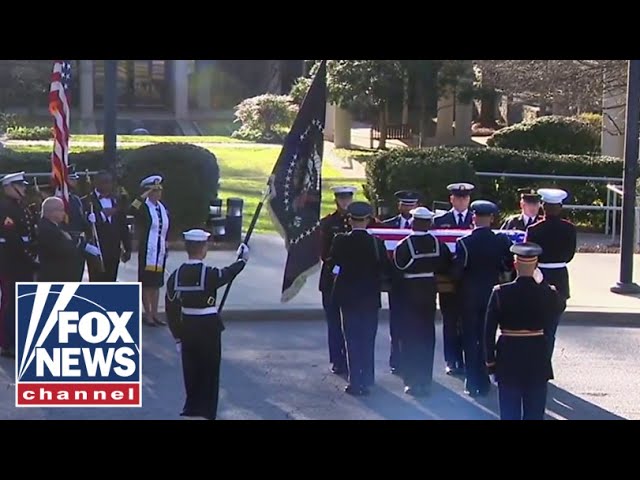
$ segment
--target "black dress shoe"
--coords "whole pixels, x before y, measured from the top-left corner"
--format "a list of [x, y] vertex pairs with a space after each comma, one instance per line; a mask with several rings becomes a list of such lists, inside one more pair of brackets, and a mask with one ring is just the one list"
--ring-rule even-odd
[[356, 387], [352, 385], [347, 385], [344, 390], [348, 394], [355, 396], [365, 396], [370, 394], [368, 393], [370, 393], [368, 389], [364, 387]]
[[405, 387], [405, 394], [407, 394], [416, 397], [424, 397], [428, 396], [430, 392], [429, 389], [423, 386], [412, 386], [414, 387], [407, 386], [409, 387]]
[[401, 375], [401, 374], [400, 370], [396, 367], [392, 367], [390, 370], [390, 373], [394, 375]]
[[331, 369], [331, 372], [337, 375], [345, 375], [347, 372], [347, 368], [345, 367], [337, 366], [333, 365]]

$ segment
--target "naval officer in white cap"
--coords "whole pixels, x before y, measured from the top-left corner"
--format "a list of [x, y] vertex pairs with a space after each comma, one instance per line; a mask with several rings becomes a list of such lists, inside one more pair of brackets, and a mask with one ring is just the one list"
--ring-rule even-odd
[[[439, 302], [443, 320], [443, 347], [446, 366], [446, 374], [451, 375], [463, 375], [465, 371], [465, 364], [463, 360], [462, 315], [461, 307], [462, 301], [458, 292], [459, 286], [453, 281], [443, 276], [440, 285]], [[474, 184], [463, 182], [457, 182], [446, 186], [450, 194], [449, 198], [452, 208], [443, 215], [436, 216], [433, 221], [434, 227], [438, 229], [472, 229], [473, 214], [469, 210], [472, 192], [476, 189]]]
[[553, 188], [542, 188], [537, 191], [541, 198], [545, 216], [543, 220], [527, 228], [526, 242], [532, 242], [539, 245], [543, 250], [539, 258], [539, 268], [546, 282], [555, 286], [564, 303], [564, 307], [561, 314], [555, 319], [553, 324], [546, 334], [549, 342], [551, 356], [555, 345], [555, 334], [562, 314], [566, 308], [566, 302], [570, 297], [570, 285], [567, 265], [574, 257], [577, 245], [577, 234], [576, 227], [570, 222], [562, 218], [562, 203], [569, 196], [566, 191]]
[[216, 420], [219, 391], [219, 376], [221, 357], [221, 336], [224, 326], [218, 313], [217, 302], [217, 292], [219, 288], [229, 283], [244, 269], [249, 257], [249, 249], [245, 244], [241, 244], [238, 250], [238, 260], [224, 268], [216, 268], [205, 265], [204, 260], [206, 256], [210, 233], [199, 229], [193, 229], [183, 233], [186, 248], [189, 259], [171, 274], [167, 282], [165, 305], [169, 327], [181, 353], [186, 399], [181, 416], [202, 418], [210, 420]]
[[395, 249], [393, 256], [394, 264], [399, 280], [394, 293], [403, 309], [401, 328], [402, 342], [402, 367], [401, 372], [405, 385], [405, 393], [415, 396], [424, 396], [429, 394], [432, 386], [435, 345], [435, 331], [436, 297], [437, 293], [436, 274], [449, 273], [452, 266], [452, 255], [446, 243], [429, 233], [434, 215], [427, 207], [419, 207], [412, 210], [414, 232], [399, 243]]
[[138, 281], [142, 283], [142, 299], [145, 312], [144, 323], [151, 326], [166, 324], [158, 315], [159, 294], [160, 288], [164, 286], [166, 260], [168, 253], [168, 235], [170, 224], [169, 212], [161, 200], [163, 189], [163, 177], [159, 175], [152, 175], [145, 178], [140, 182], [141, 193], [131, 204], [136, 224], [135, 232], [138, 243]]
[[26, 202], [26, 189], [25, 172], [16, 172], [4, 176], [0, 180], [5, 198], [0, 199], [0, 285], [2, 292], [0, 311], [0, 356], [14, 358], [15, 327], [15, 282], [32, 282], [38, 266], [36, 244], [37, 237], [36, 220], [34, 216]]

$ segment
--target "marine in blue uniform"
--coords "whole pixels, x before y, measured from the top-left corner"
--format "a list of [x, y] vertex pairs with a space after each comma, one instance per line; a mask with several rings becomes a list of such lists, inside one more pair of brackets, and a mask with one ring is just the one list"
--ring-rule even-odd
[[391, 266], [384, 243], [379, 239], [368, 233], [366, 229], [373, 214], [371, 206], [364, 202], [354, 202], [348, 207], [349, 221], [353, 231], [346, 234], [336, 236], [332, 245], [328, 260], [332, 266], [332, 272], [336, 275], [333, 295], [342, 312], [342, 326], [346, 343], [347, 359], [349, 374], [346, 392], [353, 395], [368, 395], [370, 387], [374, 384], [375, 342], [378, 324], [378, 317], [381, 306], [381, 290], [384, 279], [390, 274]]
[[475, 229], [467, 236], [457, 239], [454, 263], [454, 270], [459, 281], [462, 310], [463, 343], [466, 375], [465, 392], [472, 396], [486, 395], [490, 389], [490, 383], [483, 356], [483, 338], [486, 309], [494, 286], [499, 283], [500, 274], [513, 268], [513, 257], [510, 251], [511, 241], [505, 234], [496, 234], [492, 231], [491, 226], [498, 211], [497, 206], [491, 202], [476, 199], [470, 207], [474, 215]]
[[[90, 238], [91, 230], [91, 225], [88, 221], [81, 198], [75, 193], [77, 188], [77, 182], [79, 178], [74, 165], [68, 166], [68, 185], [70, 190], [69, 194], [68, 217], [68, 222], [62, 224], [63, 228], [69, 233], [74, 241], [82, 243], [86, 238]], [[81, 282], [84, 274], [86, 259], [84, 255], [77, 256], [75, 273], [76, 281]]]
[[351, 186], [339, 186], [331, 188], [335, 195], [336, 210], [320, 220], [321, 252], [322, 266], [319, 283], [319, 289], [322, 295], [322, 304], [327, 324], [329, 355], [329, 360], [332, 365], [331, 371], [338, 375], [345, 375], [347, 371], [346, 346], [342, 327], [340, 309], [333, 298], [334, 276], [332, 272], [332, 266], [327, 262], [333, 241], [336, 235], [347, 233], [350, 229], [347, 213], [347, 208], [353, 201], [353, 197], [357, 189]]
[[[497, 383], [501, 420], [544, 420], [548, 380], [553, 378], [552, 364], [548, 352], [548, 344], [543, 333], [551, 328], [555, 319], [561, 310], [563, 301], [554, 287], [543, 280], [539, 282], [535, 277], [538, 257], [544, 250], [538, 245], [531, 242], [511, 246], [511, 252], [515, 254], [515, 267], [517, 274], [515, 281], [494, 287], [487, 309], [485, 331], [485, 360], [489, 373], [494, 375]], [[496, 343], [496, 330], [500, 327], [500, 337]]]
[[218, 289], [232, 281], [244, 268], [247, 262], [249, 251], [247, 246], [242, 243], [238, 251], [238, 260], [229, 266], [219, 269], [205, 265], [204, 260], [207, 254], [208, 232], [196, 229], [184, 232], [185, 244], [189, 260], [172, 273], [167, 282], [166, 299], [166, 311], [169, 327], [181, 355], [186, 395], [186, 399], [181, 416], [190, 417], [198, 417], [210, 420], [216, 420], [219, 392], [219, 377], [221, 358], [221, 337], [224, 327], [216, 306]]
[[423, 206], [411, 211], [414, 219], [413, 225], [414, 233], [404, 239], [397, 245], [393, 256], [395, 268], [399, 273], [398, 289], [394, 294], [403, 307], [402, 374], [405, 385], [405, 393], [416, 396], [424, 396], [430, 393], [433, 375], [435, 342], [436, 286], [435, 273], [448, 273], [452, 265], [452, 255], [446, 243], [427, 232], [431, 227], [434, 213]]
[[559, 189], [539, 189], [537, 193], [541, 195], [545, 215], [545, 219], [527, 228], [526, 241], [536, 243], [544, 250], [539, 259], [539, 268], [545, 280], [550, 284], [555, 286], [564, 303], [564, 306], [547, 332], [547, 336], [550, 346], [550, 354], [553, 354], [556, 333], [562, 314], [566, 308], [566, 302], [570, 297], [569, 275], [567, 265], [574, 257], [577, 245], [577, 231], [574, 225], [561, 217], [562, 211], [562, 203], [568, 196], [567, 192]]
[[[402, 344], [402, 303], [398, 301], [398, 295], [396, 295], [398, 287], [392, 279], [391, 289], [388, 293], [389, 308], [390, 352], [389, 364], [392, 374], [400, 373]], [[413, 219], [411, 212], [418, 204], [419, 200], [419, 195], [411, 191], [399, 191], [394, 194], [398, 202], [397, 207], [399, 213], [395, 216], [383, 221], [381, 226], [386, 228], [407, 229], [412, 229]]]
[[[439, 302], [443, 320], [443, 342], [447, 375], [464, 375], [462, 331], [462, 312], [460, 307], [459, 288], [453, 279], [444, 275], [439, 278]], [[471, 229], [473, 216], [469, 209], [471, 194], [475, 188], [473, 184], [461, 182], [448, 185], [447, 189], [450, 193], [450, 201], [452, 208], [445, 214], [434, 218], [433, 227], [439, 229]]]
[[4, 197], [0, 201], [0, 286], [2, 291], [0, 309], [0, 355], [5, 357], [14, 358], [15, 328], [15, 282], [32, 282], [39, 264], [37, 258], [37, 226], [33, 210], [26, 202], [26, 183], [23, 172], [18, 172], [5, 175], [0, 181], [3, 189]]
[[535, 190], [529, 189], [519, 189], [520, 199], [520, 203], [521, 213], [513, 216], [504, 221], [501, 227], [502, 230], [516, 230], [525, 231], [530, 226], [540, 221], [544, 216], [540, 215], [541, 203], [541, 197]]

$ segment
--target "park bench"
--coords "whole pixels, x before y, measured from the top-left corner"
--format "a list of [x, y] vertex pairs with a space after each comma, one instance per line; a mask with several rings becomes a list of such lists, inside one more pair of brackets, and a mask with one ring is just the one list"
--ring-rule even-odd
[[[408, 140], [412, 139], [413, 133], [410, 126], [405, 124], [400, 125], [388, 125], [386, 129], [386, 140]], [[373, 149], [374, 147], [374, 141], [380, 141], [381, 135], [380, 127], [372, 126], [370, 130], [370, 148]]]

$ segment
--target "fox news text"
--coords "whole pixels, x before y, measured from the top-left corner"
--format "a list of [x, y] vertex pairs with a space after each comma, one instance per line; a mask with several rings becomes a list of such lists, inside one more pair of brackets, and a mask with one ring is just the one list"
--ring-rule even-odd
[[141, 288], [139, 283], [43, 283], [17, 283], [16, 291], [16, 407], [141, 407]]

